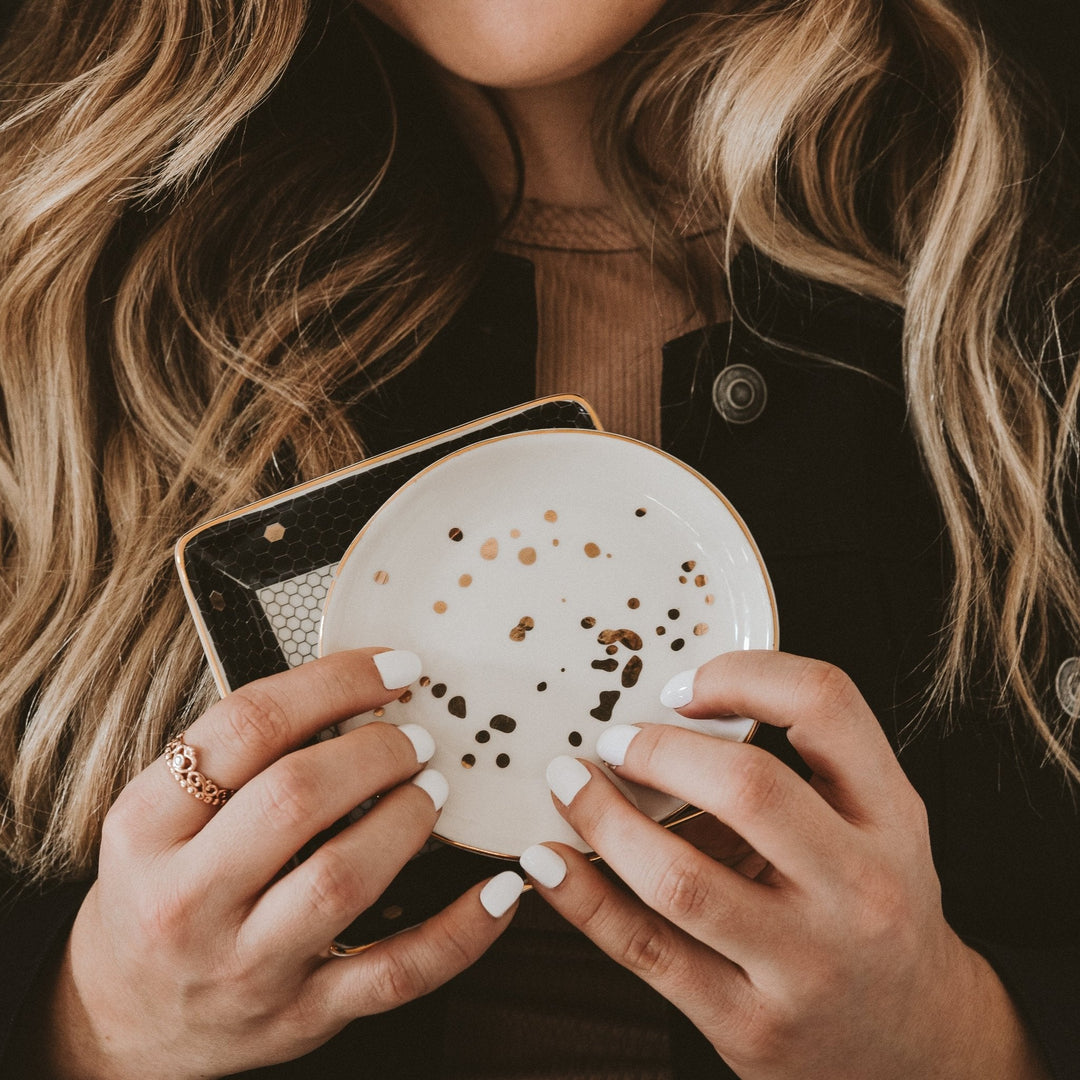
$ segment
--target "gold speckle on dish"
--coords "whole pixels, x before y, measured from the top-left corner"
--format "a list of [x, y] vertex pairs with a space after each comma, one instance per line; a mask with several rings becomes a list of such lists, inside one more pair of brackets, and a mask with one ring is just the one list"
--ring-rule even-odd
[[407, 689], [397, 698], [397, 701], [403, 704], [408, 704], [411, 700], [413, 695], [411, 690]]
[[467, 753], [461, 759], [461, 764], [463, 768], [470, 769], [475, 765], [476, 759], [474, 755]]
[[466, 573], [461, 575], [458, 580], [459, 587], [466, 588], [471, 585], [473, 580], [471, 575]]
[[584, 551], [588, 558], [595, 558], [599, 556], [601, 552], [601, 550], [598, 545], [593, 542], [589, 542], [584, 545]]
[[581, 626], [586, 629], [590, 629], [595, 626], [596, 620], [594, 617], [588, 616], [581, 620]]
[[449, 530], [448, 536], [451, 541], [458, 542], [462, 540], [464, 535], [461, 529], [457, 527], [454, 527]]
[[537, 555], [536, 550], [532, 547], [525, 547], [520, 550], [518, 554], [518, 558], [521, 563], [525, 565], [533, 565], [536, 561]]
[[524, 641], [527, 632], [534, 628], [535, 623], [532, 617], [524, 616], [514, 628], [512, 628], [509, 634], [510, 639], [517, 642]]
[[599, 705], [590, 711], [590, 715], [599, 721], [606, 722], [611, 719], [613, 709], [621, 695], [621, 691], [602, 691], [599, 696]]
[[515, 528], [510, 530], [510, 537], [514, 539], [520, 538], [521, 534], [520, 529]]
[[602, 660], [593, 660], [591, 664], [592, 669], [602, 670], [610, 672], [615, 671], [618, 667], [618, 661], [609, 657], [608, 659]]
[[692, 560], [688, 560], [682, 564], [681, 568], [684, 572], [688, 573], [692, 571], [696, 566], [696, 562]]
[[544, 513], [544, 519], [549, 522], [553, 522], [557, 521], [558, 516], [555, 510], [549, 510]]
[[657, 626], [655, 631], [657, 636], [664, 636], [666, 633], [666, 628], [663, 626]]
[[704, 600], [707, 605], [711, 605], [715, 602], [715, 598], [713, 594], [707, 594], [704, 599]]
[[438, 614], [444, 614], [447, 610], [447, 604], [442, 600], [434, 602], [433, 607], [433, 611]]
[[618, 651], [618, 644], [610, 644], [605, 650], [608, 655], [615, 655]]
[[486, 560], [493, 560], [498, 557], [499, 546], [498, 541], [494, 536], [484, 541], [480, 549], [481, 557]]
[[635, 611], [640, 605], [640, 601], [637, 597], [633, 597], [627, 600], [627, 607]]
[[377, 719], [385, 715], [385, 708], [380, 707], [373, 710], [373, 714]]
[[388, 583], [390, 579], [389, 573], [385, 570], [378, 570], [373, 576], [373, 581], [377, 584], [382, 585]]
[[646, 516], [647, 511], [645, 507], [640, 507], [635, 510], [635, 515], [638, 517], [642, 517]]
[[605, 629], [600, 632], [597, 639], [600, 644], [608, 645], [622, 643], [633, 652], [641, 649], [643, 644], [641, 637], [635, 631], [628, 629]]
[[708, 624], [702, 622], [695, 625], [693, 629], [694, 636], [702, 636], [708, 633], [709, 629]]
[[707, 583], [707, 576], [703, 574], [700, 574], [695, 577], [694, 582], [697, 587], [704, 587]]
[[635, 686], [641, 674], [643, 663], [640, 656], [634, 655], [629, 658], [623, 670], [621, 677], [621, 683], [624, 688], [631, 688]]
[[431, 680], [429, 676], [422, 675], [419, 680], [419, 685], [422, 687], [426, 687], [431, 684]]
[[680, 584], [687, 584], [688, 578], [684, 575], [679, 575], [678, 580]]

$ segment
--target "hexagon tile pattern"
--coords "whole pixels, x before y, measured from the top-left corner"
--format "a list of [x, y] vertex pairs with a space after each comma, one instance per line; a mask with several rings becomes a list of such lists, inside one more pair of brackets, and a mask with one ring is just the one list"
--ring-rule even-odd
[[256, 594], [290, 667], [297, 666], [314, 658], [317, 654], [322, 609], [329, 586], [337, 567], [337, 563], [258, 589]]

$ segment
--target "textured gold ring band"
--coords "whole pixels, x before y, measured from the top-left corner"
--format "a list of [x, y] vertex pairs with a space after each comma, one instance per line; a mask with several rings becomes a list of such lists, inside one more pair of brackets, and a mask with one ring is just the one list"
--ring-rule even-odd
[[197, 769], [197, 756], [195, 750], [184, 742], [185, 732], [168, 742], [164, 752], [164, 757], [170, 773], [187, 793], [210, 806], [221, 806], [235, 793], [235, 789], [224, 788], [213, 782]]

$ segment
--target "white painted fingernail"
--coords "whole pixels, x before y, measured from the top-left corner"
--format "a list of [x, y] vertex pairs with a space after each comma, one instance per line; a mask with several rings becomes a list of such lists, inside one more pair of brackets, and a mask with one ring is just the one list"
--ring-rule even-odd
[[575, 797], [591, 778], [591, 774], [582, 762], [569, 756], [560, 756], [551, 760], [546, 769], [546, 778], [550, 789], [564, 806], [569, 806]]
[[375, 654], [373, 659], [384, 686], [388, 690], [401, 689], [411, 684], [420, 676], [422, 668], [421, 660], [415, 653], [405, 650], [391, 650]]
[[627, 749], [632, 741], [640, 732], [641, 728], [635, 725], [619, 724], [606, 728], [599, 737], [596, 744], [596, 752], [601, 759], [612, 766], [620, 766], [624, 764]]
[[678, 709], [690, 703], [693, 698], [695, 677], [698, 669], [691, 669], [679, 673], [669, 680], [660, 693], [660, 703], [666, 707], [673, 709]]
[[504, 871], [487, 882], [480, 894], [480, 903], [493, 918], [499, 918], [504, 915], [520, 896], [525, 884], [523, 879], [514, 871]]
[[544, 887], [554, 889], [563, 882], [567, 872], [566, 862], [553, 850], [546, 846], [538, 844], [526, 849], [521, 855], [519, 861], [521, 866], [527, 873]]
[[419, 773], [413, 778], [412, 783], [427, 793], [433, 802], [436, 811], [441, 810], [449, 795], [449, 785], [445, 776], [437, 770], [429, 768]]
[[423, 765], [433, 757], [436, 748], [434, 739], [427, 729], [417, 724], [400, 724], [398, 730], [408, 738], [413, 745], [418, 763]]

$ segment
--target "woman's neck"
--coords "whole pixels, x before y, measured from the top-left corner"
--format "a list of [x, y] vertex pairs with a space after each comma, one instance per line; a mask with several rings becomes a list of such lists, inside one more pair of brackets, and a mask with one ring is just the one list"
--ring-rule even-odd
[[[612, 200], [596, 166], [591, 135], [592, 116], [603, 81], [601, 72], [594, 71], [547, 86], [493, 90], [519, 141], [524, 163], [525, 197], [548, 203], [576, 207], [608, 207]], [[506, 135], [485, 94], [477, 87], [440, 70], [437, 77], [446, 90], [449, 106], [496, 193], [510, 195], [516, 184], [514, 160]]]

